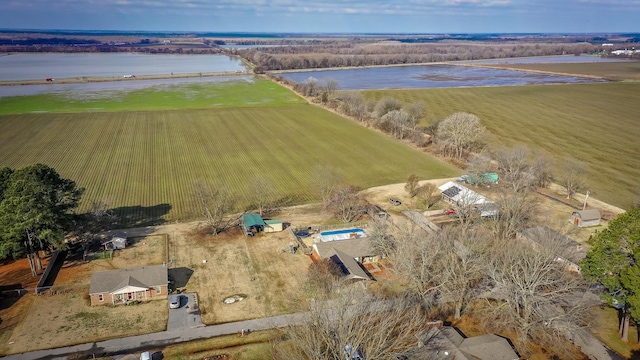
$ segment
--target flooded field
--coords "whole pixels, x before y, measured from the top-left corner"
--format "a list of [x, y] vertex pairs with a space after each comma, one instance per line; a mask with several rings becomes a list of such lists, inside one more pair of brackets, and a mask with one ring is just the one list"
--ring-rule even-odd
[[170, 86], [179, 86], [193, 84], [220, 83], [230, 81], [254, 82], [254, 75], [234, 75], [232, 76], [219, 76], [180, 78], [166, 78], [147, 80], [117, 81], [105, 81], [85, 83], [56, 84], [30, 85], [0, 86], [0, 98], [10, 96], [23, 96], [43, 94], [60, 94], [69, 97], [75, 97], [80, 96], [84, 98], [89, 97], [95, 98], [100, 97], [111, 97], [114, 92], [121, 94], [126, 92], [144, 89], [153, 87], [159, 89]]
[[148, 75], [227, 72], [243, 71], [247, 69], [240, 60], [222, 55], [185, 55], [165, 54], [159, 55], [124, 53], [83, 53], [75, 54], [53, 53], [18, 53], [0, 57], [0, 81], [37, 80], [63, 78], [94, 77], [107, 77], [120, 78], [130, 75]]
[[321, 81], [328, 78], [336, 80], [341, 90], [382, 89], [403, 88], [433, 88], [456, 87], [507, 86], [538, 84], [579, 83], [601, 81], [592, 79], [573, 76], [566, 76], [529, 72], [512, 70], [492, 69], [467, 66], [439, 65], [405, 66], [336, 70], [326, 70], [282, 73], [283, 77], [298, 82], [303, 82], [311, 76]]

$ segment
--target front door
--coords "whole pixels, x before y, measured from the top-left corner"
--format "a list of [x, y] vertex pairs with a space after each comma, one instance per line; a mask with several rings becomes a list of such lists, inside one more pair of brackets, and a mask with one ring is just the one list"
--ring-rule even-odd
[[132, 300], [133, 298], [133, 294], [134, 293], [131, 292], [127, 293], [127, 298], [128, 300]]

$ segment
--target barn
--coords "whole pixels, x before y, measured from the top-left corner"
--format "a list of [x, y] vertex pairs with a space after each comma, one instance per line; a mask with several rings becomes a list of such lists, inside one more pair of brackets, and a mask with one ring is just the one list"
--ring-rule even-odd
[[588, 210], [574, 211], [571, 216], [571, 222], [575, 225], [579, 227], [585, 227], [598, 226], [600, 223], [601, 215], [598, 209], [589, 209]]

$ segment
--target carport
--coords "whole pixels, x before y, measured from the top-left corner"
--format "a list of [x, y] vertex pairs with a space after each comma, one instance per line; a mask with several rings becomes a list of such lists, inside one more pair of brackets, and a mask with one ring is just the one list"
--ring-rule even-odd
[[256, 214], [246, 214], [241, 216], [241, 226], [245, 237], [253, 236], [257, 233], [263, 231], [266, 225], [267, 225], [260, 215]]

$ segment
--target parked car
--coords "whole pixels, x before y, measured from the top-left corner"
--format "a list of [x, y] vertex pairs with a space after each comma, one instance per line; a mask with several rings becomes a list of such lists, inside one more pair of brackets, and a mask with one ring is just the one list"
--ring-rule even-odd
[[180, 295], [171, 295], [169, 302], [169, 308], [171, 309], [175, 309], [180, 307], [181, 297]]
[[149, 352], [143, 352], [140, 356], [140, 360], [151, 360], [152, 358], [151, 353]]
[[399, 199], [395, 198], [391, 198], [390, 197], [389, 202], [395, 206], [398, 206], [402, 204], [402, 203]]

